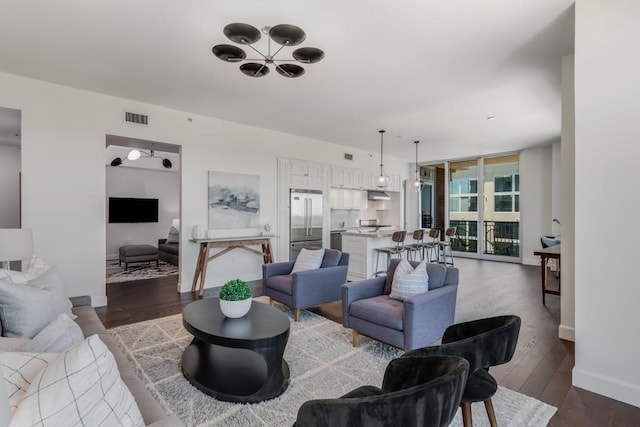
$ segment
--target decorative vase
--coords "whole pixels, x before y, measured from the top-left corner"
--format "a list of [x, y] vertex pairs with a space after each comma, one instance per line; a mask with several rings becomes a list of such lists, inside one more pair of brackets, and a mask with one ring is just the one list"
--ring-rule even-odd
[[220, 308], [222, 312], [226, 317], [233, 318], [238, 318], [243, 316], [247, 314], [251, 308], [252, 298], [247, 298], [247, 299], [236, 301], [219, 300], [220, 304]]
[[192, 231], [192, 238], [195, 239], [201, 239], [205, 237], [204, 234], [205, 234], [202, 227], [197, 225], [194, 225]]

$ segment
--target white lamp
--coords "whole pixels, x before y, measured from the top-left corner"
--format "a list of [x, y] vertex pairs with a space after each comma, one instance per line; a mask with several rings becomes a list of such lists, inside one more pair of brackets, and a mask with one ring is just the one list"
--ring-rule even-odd
[[177, 230], [179, 230], [180, 226], [180, 220], [178, 219], [173, 219], [172, 222], [172, 227], [173, 227]]
[[9, 261], [17, 261], [31, 258], [34, 252], [33, 247], [32, 229], [0, 229], [0, 261], [3, 261], [3, 268], [9, 269]]

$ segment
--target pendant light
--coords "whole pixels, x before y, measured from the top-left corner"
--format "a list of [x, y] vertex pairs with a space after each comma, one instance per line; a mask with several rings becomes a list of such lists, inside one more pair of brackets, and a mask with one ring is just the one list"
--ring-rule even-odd
[[383, 136], [385, 132], [385, 130], [379, 130], [381, 143], [380, 170], [380, 175], [377, 179], [376, 182], [376, 186], [379, 188], [386, 188], [389, 184], [390, 180], [389, 176], [384, 174], [383, 169]]
[[419, 141], [414, 141], [416, 154], [415, 159], [415, 176], [414, 187], [415, 191], [419, 192], [421, 190], [422, 182], [420, 178], [418, 160], [418, 147]]

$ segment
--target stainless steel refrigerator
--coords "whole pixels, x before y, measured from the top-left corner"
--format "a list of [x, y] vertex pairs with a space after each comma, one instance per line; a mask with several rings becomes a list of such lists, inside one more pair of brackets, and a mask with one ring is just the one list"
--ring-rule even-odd
[[290, 260], [294, 261], [302, 248], [311, 249], [318, 249], [322, 248], [323, 223], [323, 200], [322, 191], [315, 190], [290, 189]]

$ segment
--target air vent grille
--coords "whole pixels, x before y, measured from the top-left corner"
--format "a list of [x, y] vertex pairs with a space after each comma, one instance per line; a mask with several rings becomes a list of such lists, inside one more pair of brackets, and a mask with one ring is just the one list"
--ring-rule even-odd
[[148, 125], [148, 116], [142, 114], [130, 112], [125, 112], [125, 121], [127, 122], [145, 125]]
[[344, 154], [344, 159], [347, 160], [353, 160], [353, 154], [347, 153]]

